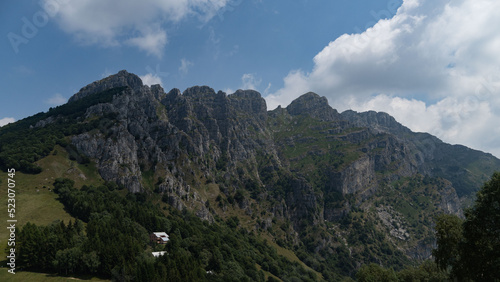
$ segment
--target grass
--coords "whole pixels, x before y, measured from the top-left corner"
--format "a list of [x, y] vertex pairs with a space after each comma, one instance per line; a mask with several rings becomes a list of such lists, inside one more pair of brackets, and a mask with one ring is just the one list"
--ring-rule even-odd
[[[80, 165], [73, 161], [69, 160], [67, 152], [61, 146], [56, 146], [55, 150], [57, 153], [53, 153], [38, 162], [38, 164], [45, 169], [39, 174], [33, 175], [16, 172], [14, 179], [16, 181], [15, 194], [15, 218], [17, 221], [16, 227], [20, 228], [28, 222], [35, 223], [39, 225], [47, 225], [57, 220], [63, 221], [67, 223], [74, 218], [65, 211], [63, 204], [58, 201], [57, 196], [53, 191], [53, 183], [57, 177], [66, 177], [74, 180], [76, 188], [84, 184], [90, 185], [91, 184], [98, 185], [104, 183], [98, 175], [97, 171], [93, 165]], [[0, 254], [3, 258], [6, 256], [5, 251], [7, 244], [6, 238], [10, 235], [5, 227], [0, 229]], [[7, 193], [7, 182], [8, 176], [6, 172], [0, 172], [0, 193], [2, 199], [6, 199]], [[2, 200], [2, 208], [0, 215], [2, 222], [6, 222], [7, 218], [7, 200]]]
[[280, 278], [267, 271], [262, 270], [262, 268], [258, 263], [257, 266], [256, 264], [257, 271], [261, 271], [261, 270], [263, 271], [266, 282], [270, 276], [271, 277], [277, 280], [278, 281], [283, 281]]
[[310, 271], [316, 274], [319, 280], [323, 280], [324, 279], [322, 275], [318, 272], [313, 269], [300, 260], [294, 252], [288, 249], [282, 247], [275, 243], [270, 236], [266, 234], [262, 234], [260, 238], [267, 239], [267, 243], [271, 246], [276, 249], [278, 255], [282, 256], [293, 262], [297, 262], [308, 271]]
[[[80, 187], [84, 184], [89, 185], [99, 185], [104, 182], [99, 175], [94, 164], [90, 164], [82, 165], [70, 160], [65, 149], [57, 145], [51, 154], [37, 162], [44, 169], [40, 174], [34, 175], [17, 172], [14, 177], [16, 184], [15, 190], [16, 192], [16, 210], [15, 214], [18, 228], [24, 226], [28, 221], [40, 225], [47, 225], [57, 220], [63, 221], [67, 223], [74, 218], [65, 211], [63, 205], [57, 200], [57, 196], [53, 191], [53, 183], [56, 178], [63, 177], [69, 178], [75, 181], [75, 187]], [[35, 281], [39, 282], [48, 281], [73, 281], [77, 280], [92, 281], [110, 281], [92, 277], [62, 277], [51, 274], [33, 272], [19, 271], [14, 275], [8, 272], [7, 273], [6, 262], [2, 261], [2, 267], [0, 270], [0, 281]], [[5, 258], [5, 247], [7, 246], [8, 230], [5, 228], [0, 228], [0, 255]], [[4, 172], [0, 172], [0, 193], [3, 199], [3, 195], [7, 195], [7, 183], [8, 175]], [[7, 201], [2, 201], [3, 210], [0, 213], [0, 218], [2, 218], [2, 222], [6, 222], [7, 216]]]
[[154, 189], [155, 183], [154, 174], [154, 170], [150, 170], [146, 171], [143, 171], [142, 174], [142, 183], [145, 188], [150, 190], [151, 191], [155, 190]]
[[94, 277], [64, 277], [56, 276], [53, 274], [42, 273], [21, 271], [17, 272], [16, 270], [16, 274], [7, 273], [7, 268], [2, 268], [0, 271], [0, 281], [6, 282], [29, 281], [43, 282], [48, 281], [52, 282], [73, 281], [79, 281], [77, 280], [86, 281], [111, 281], [109, 280], [105, 280]]

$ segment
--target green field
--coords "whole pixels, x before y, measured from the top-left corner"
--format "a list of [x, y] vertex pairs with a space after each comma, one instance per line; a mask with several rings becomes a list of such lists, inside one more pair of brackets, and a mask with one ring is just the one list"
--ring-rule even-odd
[[[80, 165], [73, 161], [69, 160], [67, 153], [62, 147], [57, 145], [54, 152], [37, 163], [45, 169], [42, 173], [34, 175], [16, 172], [13, 178], [15, 182], [15, 213], [16, 227], [20, 228], [29, 222], [35, 223], [41, 225], [47, 225], [55, 221], [60, 220], [67, 223], [71, 220], [75, 220], [64, 209], [64, 205], [57, 200], [57, 196], [53, 191], [53, 183], [56, 178], [61, 177], [66, 177], [75, 180], [77, 185], [90, 184], [97, 184], [102, 182], [96, 171], [95, 167], [88, 165], [86, 166]], [[0, 228], [0, 254], [3, 260], [6, 255], [5, 250], [9, 236], [9, 232], [6, 221], [9, 219], [7, 211], [8, 185], [7, 187], [9, 175], [5, 172], [0, 172], [0, 196], [2, 209], [0, 211], [0, 220], [4, 223], [5, 227]], [[0, 275], [0, 281], [11, 281], [3, 279]], [[53, 279], [50, 275], [44, 279]], [[46, 281], [37, 279], [33, 281]], [[26, 281], [24, 280], [11, 280], [14, 281]], [[6, 266], [2, 261], [2, 267]]]
[[4, 268], [0, 268], [0, 281], [4, 282], [8, 282], [13, 281], [11, 282], [22, 281], [30, 281], [43, 282], [48, 281], [52, 282], [69, 281], [111, 281], [109, 280], [103, 280], [98, 278], [92, 277], [93, 278], [87, 277], [81, 277], [77, 278], [73, 277], [64, 277], [56, 276], [52, 274], [41, 273], [31, 272], [26, 272], [22, 271], [20, 272], [16, 272], [16, 274], [12, 274], [7, 272], [7, 268], [3, 267]]

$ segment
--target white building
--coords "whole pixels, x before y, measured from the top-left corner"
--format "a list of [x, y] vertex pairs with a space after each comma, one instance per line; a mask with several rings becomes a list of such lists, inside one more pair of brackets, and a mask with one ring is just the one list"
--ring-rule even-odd
[[156, 242], [158, 244], [166, 244], [169, 240], [169, 235], [164, 232], [155, 232], [150, 235], [150, 239], [152, 242]]

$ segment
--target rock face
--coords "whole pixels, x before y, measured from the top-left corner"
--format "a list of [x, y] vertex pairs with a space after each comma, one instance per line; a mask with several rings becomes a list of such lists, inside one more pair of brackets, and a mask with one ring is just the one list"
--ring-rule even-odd
[[[460, 197], [466, 196], [473, 192], [477, 191], [482, 183], [488, 179], [496, 168], [500, 167], [500, 161], [492, 155], [458, 145], [451, 145], [443, 142], [434, 136], [426, 133], [415, 133], [397, 122], [394, 118], [385, 113], [377, 113], [372, 111], [363, 113], [359, 113], [349, 110], [341, 114], [342, 117], [356, 126], [367, 127], [372, 131], [376, 133], [384, 133], [392, 135], [402, 146], [406, 150], [406, 154], [419, 173], [435, 177], [441, 177], [450, 181]], [[476, 163], [478, 167], [479, 171], [473, 171], [467, 168], [468, 164]]]
[[125, 69], [115, 74], [101, 80], [94, 82], [84, 87], [77, 93], [70, 98], [68, 102], [73, 102], [91, 94], [98, 93], [113, 88], [127, 86], [133, 89], [137, 89], [143, 86], [142, 80], [137, 76], [133, 74], [128, 73]]
[[351, 164], [341, 171], [332, 174], [327, 184], [331, 185], [331, 188], [336, 189], [340, 192], [345, 195], [350, 194], [354, 194], [358, 192], [363, 192], [367, 189], [375, 189], [377, 185], [375, 179], [375, 163], [374, 159], [368, 156], [364, 156]]
[[[257, 211], [267, 216], [256, 228], [271, 228], [275, 220], [293, 223], [287, 236], [298, 243], [298, 234], [311, 226], [322, 226], [325, 220], [335, 223], [347, 216], [354, 207], [369, 210], [380, 189], [394, 182], [420, 175], [427, 177], [449, 179], [448, 189], [440, 189], [437, 206], [444, 212], [462, 215], [459, 196], [468, 196], [494, 168], [500, 167], [500, 161], [490, 155], [457, 146], [451, 146], [428, 134], [414, 133], [385, 113], [347, 111], [341, 114], [329, 106], [326, 98], [313, 93], [304, 94], [285, 108], [279, 108], [268, 112], [265, 101], [257, 91], [239, 90], [230, 95], [206, 86], [194, 86], [183, 91], [173, 89], [166, 93], [160, 85], [147, 86], [135, 75], [121, 70], [119, 73], [85, 86], [70, 99], [69, 103], [119, 87], [126, 87], [108, 102], [98, 103], [89, 107], [78, 122], [85, 123], [98, 119], [99, 128], [73, 135], [71, 142], [79, 152], [94, 161], [103, 179], [116, 182], [133, 192], [161, 193], [168, 203], [178, 209], [189, 208], [204, 220], [213, 221], [216, 213], [210, 206], [207, 195], [208, 183], [215, 185], [222, 196], [237, 201], [237, 206], [249, 216], [255, 216]], [[388, 235], [404, 241], [413, 235], [397, 221], [403, 217], [387, 207], [376, 211], [385, 226], [393, 226]], [[219, 201], [221, 212], [227, 212], [227, 203]], [[40, 121], [36, 126], [42, 127], [56, 120]], [[469, 170], [472, 164], [481, 166], [481, 170]], [[428, 254], [427, 249], [420, 245], [419, 253]], [[334, 240], [325, 237], [323, 242]], [[460, 188], [458, 196], [454, 190]]]
[[330, 107], [326, 98], [327, 97], [321, 97], [315, 93], [309, 92], [294, 100], [286, 109], [290, 115], [294, 116], [301, 115], [309, 115], [320, 120], [329, 121], [340, 120], [340, 114], [334, 109]]

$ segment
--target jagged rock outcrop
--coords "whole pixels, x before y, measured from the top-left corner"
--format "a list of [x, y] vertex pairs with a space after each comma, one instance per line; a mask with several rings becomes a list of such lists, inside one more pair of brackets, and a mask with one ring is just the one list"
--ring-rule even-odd
[[451, 185], [451, 183], [448, 183], [443, 189], [439, 190], [440, 196], [440, 201], [439, 206], [442, 211], [449, 214], [453, 214], [458, 216], [464, 219], [464, 215], [460, 200], [455, 190]]
[[[371, 111], [363, 113], [359, 113], [349, 110], [341, 114], [342, 118], [357, 126], [366, 127], [375, 132], [386, 133], [390, 134], [400, 142], [406, 149], [406, 154], [413, 165], [415, 165], [419, 173], [433, 177], [441, 177], [450, 180], [460, 197], [466, 196], [478, 190], [483, 182], [487, 180], [496, 168], [500, 167], [500, 160], [490, 154], [471, 149], [464, 146], [447, 144], [438, 139], [438, 138], [427, 133], [415, 133], [399, 123], [392, 117], [385, 113], [379, 113]], [[476, 163], [482, 163], [481, 169], [474, 171], [467, 168], [466, 164]]]
[[288, 113], [294, 116], [301, 115], [308, 115], [314, 118], [326, 121], [332, 121], [340, 119], [340, 115], [336, 110], [329, 106], [328, 101], [325, 97], [320, 97], [317, 93], [309, 92], [294, 100], [289, 106], [285, 107]]
[[341, 113], [341, 117], [351, 122], [354, 126], [367, 127], [377, 132], [385, 132], [400, 135], [406, 133], [410, 133], [411, 130], [397, 122], [395, 118], [384, 112], [379, 112], [371, 111], [359, 113], [351, 110], [348, 110]]
[[376, 189], [375, 168], [375, 163], [373, 159], [366, 155], [339, 171], [340, 172], [332, 172], [329, 180], [327, 183], [327, 188], [335, 189], [345, 195], [350, 194], [354, 194], [358, 192], [369, 192], [370, 189]]
[[[217, 204], [224, 216], [234, 209], [252, 218], [263, 214], [263, 220], [253, 226], [257, 229], [273, 229], [276, 221], [291, 223], [289, 229], [281, 228], [294, 243], [300, 242], [299, 234], [311, 226], [323, 226], [325, 221], [335, 224], [347, 217], [352, 210], [363, 209], [367, 211], [374, 205], [373, 199], [382, 187], [392, 187], [391, 183], [418, 175], [449, 180], [448, 185], [440, 190], [435, 204], [442, 212], [463, 215], [457, 192], [466, 195], [465, 187], [483, 177], [494, 167], [500, 167], [500, 161], [489, 155], [462, 147], [449, 145], [428, 134], [412, 132], [386, 113], [345, 111], [341, 114], [328, 105], [327, 99], [311, 92], [303, 95], [284, 108], [267, 111], [266, 102], [257, 91], [239, 90], [229, 95], [206, 86], [191, 87], [182, 92], [175, 88], [166, 93], [160, 85], [144, 86], [139, 77], [123, 70], [119, 73], [85, 86], [68, 101], [73, 103], [91, 95], [99, 95], [111, 89], [120, 89], [109, 101], [92, 104], [77, 121], [84, 124], [98, 119], [98, 128], [71, 136], [71, 143], [79, 153], [93, 160], [103, 179], [116, 182], [133, 192], [161, 193], [163, 201], [180, 210], [187, 208], [203, 219], [212, 222], [218, 216], [207, 196], [208, 182], [217, 187], [216, 191], [228, 200], [219, 199]], [[390, 208], [379, 208], [374, 213], [389, 230], [388, 236], [407, 243], [413, 235], [403, 223], [403, 216]], [[426, 242], [414, 243], [404, 251], [411, 257], [426, 258], [432, 246]], [[335, 239], [325, 232], [314, 249], [332, 252]], [[39, 128], [55, 122], [59, 117], [52, 117], [35, 124]], [[469, 169], [470, 165], [481, 163], [482, 173]]]
[[137, 76], [133, 74], [128, 73], [126, 70], [122, 70], [115, 75], [112, 75], [98, 81], [96, 81], [84, 87], [77, 93], [70, 98], [67, 102], [73, 102], [91, 94], [98, 93], [113, 88], [126, 86], [131, 88], [135, 90], [143, 86], [142, 80]]

